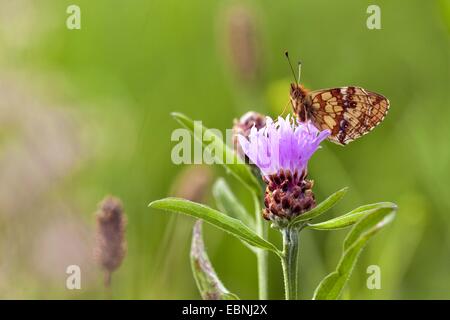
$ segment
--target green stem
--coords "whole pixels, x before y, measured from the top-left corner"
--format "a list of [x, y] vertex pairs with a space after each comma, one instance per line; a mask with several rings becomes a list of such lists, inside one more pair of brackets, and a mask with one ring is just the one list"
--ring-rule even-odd
[[286, 300], [297, 300], [298, 278], [297, 276], [298, 272], [298, 255], [299, 251], [298, 240], [298, 230], [287, 227], [282, 230], [283, 240], [283, 256], [281, 260], [283, 272], [285, 289], [285, 296]]
[[[258, 280], [259, 300], [268, 300], [268, 251], [261, 249], [256, 249], [257, 266], [258, 274]], [[261, 211], [260, 201], [257, 195], [253, 193], [255, 211], [255, 215], [256, 233], [264, 239], [267, 239], [267, 235], [268, 231], [267, 226], [264, 222]]]

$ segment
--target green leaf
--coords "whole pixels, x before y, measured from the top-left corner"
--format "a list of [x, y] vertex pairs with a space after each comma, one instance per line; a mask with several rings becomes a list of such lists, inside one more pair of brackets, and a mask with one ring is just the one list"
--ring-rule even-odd
[[[237, 178], [253, 191], [259, 194], [261, 191], [260, 185], [251, 171], [250, 167], [244, 163], [234, 151], [234, 150], [225, 143], [222, 138], [215, 134], [214, 131], [207, 128], [201, 125], [199, 128], [200, 130], [195, 130], [195, 125], [194, 121], [183, 114], [174, 112], [176, 113], [170, 113], [181, 125], [188, 129], [196, 140], [202, 143], [203, 146], [216, 150], [214, 157], [217, 163], [222, 164], [228, 172]], [[212, 141], [205, 141], [202, 136], [206, 133]], [[200, 131], [200, 136], [195, 132]]]
[[361, 206], [353, 210], [346, 214], [347, 215], [348, 215], [364, 211], [381, 208], [397, 208], [397, 206], [395, 203], [389, 202], [379, 202], [377, 203], [369, 204]]
[[319, 230], [335, 230], [345, 228], [354, 224], [360, 220], [363, 217], [367, 215], [380, 208], [395, 208], [396, 206], [395, 204], [387, 202], [378, 203], [362, 206], [336, 218], [325, 221], [320, 223], [312, 224], [307, 224], [306, 228], [310, 229]]
[[247, 211], [238, 200], [234, 193], [231, 190], [229, 186], [223, 178], [219, 178], [214, 184], [212, 190], [217, 206], [219, 210], [242, 221], [247, 225], [254, 228], [254, 221], [250, 214]]
[[373, 235], [374, 235], [393, 220], [395, 216], [397, 207], [394, 205], [391, 206], [375, 208], [358, 222], [351, 230], [344, 241], [343, 250], [343, 254], [335, 271], [326, 276], [321, 282], [315, 291], [313, 299], [322, 300], [327, 300], [338, 299], [342, 292], [348, 280], [362, 250]]
[[149, 207], [186, 214], [203, 220], [229, 233], [253, 246], [272, 251], [278, 255], [280, 255], [279, 250], [271, 243], [263, 239], [259, 236], [242, 222], [223, 213], [201, 204], [178, 198], [164, 198], [166, 199], [157, 200], [149, 204]]
[[298, 216], [292, 220], [290, 224], [292, 227], [296, 227], [302, 224], [302, 222], [315, 218], [324, 213], [334, 206], [338, 201], [342, 199], [348, 190], [348, 187], [346, 187], [336, 192], [323, 201], [311, 210]]
[[359, 241], [360, 238], [365, 236], [367, 233], [371, 232], [375, 233], [394, 219], [397, 208], [398, 207], [394, 204], [392, 202], [390, 206], [383, 206], [373, 210], [373, 212], [369, 214], [353, 227], [347, 236], [344, 241], [344, 251], [348, 249], [352, 246]]
[[206, 252], [202, 235], [202, 220], [198, 220], [195, 224], [193, 229], [191, 249], [190, 255], [192, 271], [198, 288], [203, 299], [206, 300], [239, 300], [238, 296], [228, 291], [222, 283], [214, 270], [212, 265]]

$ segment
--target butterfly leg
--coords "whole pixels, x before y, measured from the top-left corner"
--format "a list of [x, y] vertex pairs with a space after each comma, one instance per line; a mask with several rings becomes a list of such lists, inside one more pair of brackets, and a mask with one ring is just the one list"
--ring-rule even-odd
[[307, 126], [308, 133], [310, 133], [309, 129], [308, 120], [308, 115], [306, 105], [303, 105], [305, 117], [305, 122]]

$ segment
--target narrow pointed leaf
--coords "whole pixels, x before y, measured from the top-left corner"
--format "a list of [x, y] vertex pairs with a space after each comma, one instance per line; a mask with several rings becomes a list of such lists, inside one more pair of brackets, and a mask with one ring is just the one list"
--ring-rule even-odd
[[315, 207], [311, 210], [298, 216], [290, 222], [291, 226], [295, 227], [299, 226], [303, 222], [315, 218], [324, 213], [333, 207], [336, 203], [342, 199], [348, 190], [348, 187], [346, 187], [336, 192], [320, 203]]
[[322, 300], [330, 300], [339, 298], [348, 280], [361, 252], [371, 237], [392, 221], [395, 217], [396, 207], [383, 207], [375, 209], [360, 220], [351, 230], [344, 241], [343, 250], [343, 254], [335, 271], [331, 273], [323, 279], [315, 291], [313, 299]]
[[378, 231], [387, 224], [391, 222], [395, 216], [395, 212], [397, 211], [397, 207], [394, 203], [393, 206], [384, 206], [374, 210], [371, 214], [367, 215], [361, 222], [356, 224], [350, 231], [346, 237], [344, 241], [344, 251], [346, 250], [356, 243], [359, 239], [361, 237], [368, 232], [370, 228], [375, 229], [375, 232]]
[[320, 230], [335, 230], [345, 228], [350, 226], [356, 223], [363, 217], [381, 208], [391, 208], [395, 209], [396, 205], [392, 203], [386, 202], [381, 202], [383, 203], [378, 203], [362, 206], [336, 218], [325, 221], [320, 223], [313, 224], [309, 224], [305, 227], [309, 229]]
[[206, 252], [202, 234], [202, 220], [198, 220], [195, 224], [193, 229], [191, 249], [190, 256], [193, 275], [201, 295], [204, 300], [239, 300], [238, 296], [228, 291], [220, 280], [213, 267]]
[[259, 236], [242, 222], [223, 213], [201, 204], [178, 198], [167, 198], [155, 201], [149, 204], [149, 207], [185, 214], [201, 219], [229, 233], [253, 246], [272, 251], [278, 255], [280, 255], [279, 250], [271, 243], [263, 239]]
[[315, 224], [307, 224], [306, 229], [322, 230], [336, 230], [345, 228], [350, 226], [354, 224], [367, 214], [374, 211], [369, 209], [368, 211], [364, 211], [356, 213], [349, 215], [345, 215], [319, 223]]
[[242, 221], [247, 225], [254, 228], [254, 221], [251, 216], [239, 201], [235, 195], [231, 190], [229, 186], [223, 178], [219, 178], [213, 186], [212, 190], [217, 206], [219, 210], [225, 213]]
[[379, 202], [377, 203], [369, 204], [361, 206], [353, 210], [346, 214], [347, 215], [348, 215], [364, 211], [373, 210], [371, 209], [388, 208], [392, 208], [396, 209], [397, 207], [398, 206], [394, 203], [390, 202]]
[[[170, 114], [174, 117], [176, 121], [189, 130], [194, 138], [205, 146], [216, 151], [214, 155], [216, 162], [222, 164], [230, 174], [234, 176], [242, 182], [254, 192], [260, 193], [261, 189], [259, 184], [255, 177], [252, 173], [250, 167], [241, 160], [231, 147], [230, 147], [217, 135], [211, 130], [203, 126], [199, 125], [200, 137], [196, 133], [196, 129], [194, 121], [183, 114], [179, 113]], [[207, 132], [212, 141], [204, 141], [203, 136], [204, 132]]]

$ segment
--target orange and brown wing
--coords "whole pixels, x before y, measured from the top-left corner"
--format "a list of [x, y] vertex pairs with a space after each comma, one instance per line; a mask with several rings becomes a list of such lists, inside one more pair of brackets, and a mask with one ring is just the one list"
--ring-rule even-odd
[[377, 93], [371, 92], [359, 87], [342, 87], [336, 88], [313, 91], [309, 93], [308, 102], [312, 121], [317, 128], [321, 130], [328, 129], [331, 131], [330, 140], [335, 143], [345, 145], [354, 140], [369, 132], [383, 120], [389, 108], [389, 101], [383, 96]]

